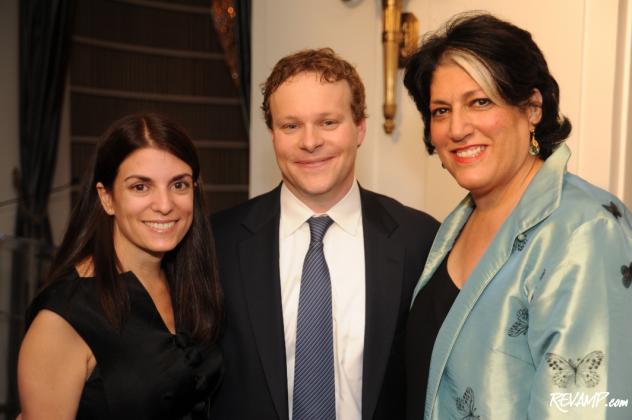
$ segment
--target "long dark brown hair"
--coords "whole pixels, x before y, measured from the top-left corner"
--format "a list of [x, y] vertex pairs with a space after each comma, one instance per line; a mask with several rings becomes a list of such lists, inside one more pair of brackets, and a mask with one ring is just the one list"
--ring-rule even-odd
[[91, 258], [101, 305], [106, 316], [115, 327], [120, 326], [129, 308], [129, 301], [126, 288], [120, 280], [121, 268], [114, 249], [113, 236], [114, 220], [102, 208], [95, 185], [100, 182], [110, 191], [121, 163], [133, 152], [139, 149], [151, 147], [167, 151], [190, 166], [194, 182], [193, 217], [191, 227], [180, 243], [175, 248], [164, 255], [161, 263], [167, 277], [174, 301], [174, 315], [177, 327], [198, 340], [210, 342], [217, 338], [223, 313], [223, 298], [217, 275], [214, 243], [209, 220], [206, 216], [198, 156], [191, 140], [181, 127], [161, 116], [154, 114], [140, 114], [127, 116], [113, 123], [101, 138], [78, 200], [72, 211], [69, 225], [50, 271], [49, 282], [57, 281], [81, 262]]

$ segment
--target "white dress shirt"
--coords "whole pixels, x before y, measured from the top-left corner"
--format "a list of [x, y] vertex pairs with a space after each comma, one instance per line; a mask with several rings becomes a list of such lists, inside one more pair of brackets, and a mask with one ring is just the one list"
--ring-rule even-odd
[[[323, 240], [325, 257], [330, 273], [332, 296], [333, 336], [337, 420], [361, 420], [362, 380], [365, 319], [365, 270], [364, 247], [360, 192], [355, 180], [347, 195], [326, 213], [334, 222], [329, 228]], [[281, 188], [280, 202], [281, 206], [279, 237], [279, 261], [287, 372], [289, 416], [292, 420], [296, 331], [300, 286], [303, 264], [310, 240], [310, 229], [307, 220], [316, 214], [298, 199], [284, 184]]]

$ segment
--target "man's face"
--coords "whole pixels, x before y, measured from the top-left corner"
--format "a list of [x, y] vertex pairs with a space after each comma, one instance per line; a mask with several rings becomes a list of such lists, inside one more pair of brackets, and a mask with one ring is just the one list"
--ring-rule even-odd
[[351, 92], [348, 83], [344, 80], [332, 83], [320, 80], [320, 75], [312, 72], [303, 72], [285, 81], [270, 97], [270, 106], [272, 117], [272, 137], [277, 160], [285, 184], [297, 198], [316, 212], [325, 212], [339, 201], [350, 190], [354, 177], [355, 161], [358, 147], [362, 144], [366, 130], [365, 119], [355, 124], [351, 109]]

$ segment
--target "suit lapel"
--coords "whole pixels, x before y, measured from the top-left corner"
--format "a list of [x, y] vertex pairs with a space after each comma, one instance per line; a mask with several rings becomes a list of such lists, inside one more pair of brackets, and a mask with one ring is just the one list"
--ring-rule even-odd
[[242, 224], [252, 235], [240, 244], [240, 263], [241, 273], [249, 315], [255, 340], [272, 398], [279, 418], [283, 420], [288, 419], [288, 399], [284, 334], [279, 271], [279, 229], [280, 207], [279, 198], [280, 186], [257, 202]]
[[399, 226], [372, 194], [361, 189], [365, 259], [366, 309], [362, 388], [362, 418], [366, 420], [373, 417], [390, 354], [392, 341], [394, 336], [400, 302], [403, 272], [403, 244], [397, 243], [391, 235]]

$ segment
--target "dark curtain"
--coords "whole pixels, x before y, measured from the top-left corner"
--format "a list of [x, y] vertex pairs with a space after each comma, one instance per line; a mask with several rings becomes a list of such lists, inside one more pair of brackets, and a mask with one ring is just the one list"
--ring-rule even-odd
[[74, 0], [20, 0], [20, 51], [19, 55], [20, 95], [20, 171], [17, 182], [20, 203], [18, 209], [15, 231], [16, 236], [30, 238], [42, 239], [48, 243], [52, 242], [51, 231], [48, 213], [48, 202], [56, 160], [59, 130], [70, 45], [71, 23], [74, 12]]
[[250, 109], [251, 70], [251, 0], [237, 0], [235, 3], [237, 14], [237, 19], [235, 31], [235, 35], [237, 48], [237, 67], [240, 83], [239, 90], [242, 108], [246, 130], [249, 131]]
[[19, 141], [20, 167], [16, 179], [19, 203], [16, 220], [15, 235], [19, 238], [31, 238], [33, 250], [16, 250], [12, 263], [12, 276], [10, 289], [12, 318], [9, 323], [8, 340], [8, 361], [7, 418], [13, 418], [19, 409], [16, 381], [16, 369], [18, 349], [24, 332], [23, 317], [28, 301], [28, 280], [25, 273], [33, 270], [44, 272], [37, 267], [31, 267], [32, 259], [24, 257], [33, 254], [39, 256], [39, 243], [43, 247], [53, 242], [48, 214], [48, 203], [56, 160], [59, 131], [71, 38], [72, 24], [75, 8], [75, 0], [19, 0], [19, 117], [20, 137]]

